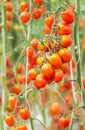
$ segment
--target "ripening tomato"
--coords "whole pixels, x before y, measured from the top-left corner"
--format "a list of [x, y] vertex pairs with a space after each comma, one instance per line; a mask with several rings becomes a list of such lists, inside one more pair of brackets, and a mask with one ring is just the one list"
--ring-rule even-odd
[[31, 41], [31, 45], [34, 49], [38, 49], [38, 42], [39, 44], [38, 38], [33, 38]]
[[61, 57], [56, 53], [54, 53], [50, 56], [49, 60], [50, 64], [56, 68], [57, 68], [57, 69], [61, 67], [62, 63]]
[[59, 103], [55, 102], [51, 104], [49, 109], [49, 113], [52, 115], [54, 115], [60, 113], [61, 107]]
[[60, 125], [64, 128], [65, 128], [69, 126], [70, 121], [68, 117], [62, 117], [59, 119]]
[[14, 107], [16, 103], [16, 96], [15, 95], [11, 95], [8, 99], [8, 102], [11, 107], [14, 108]]
[[39, 8], [33, 8], [32, 14], [32, 18], [35, 19], [39, 19], [42, 15], [42, 10]]
[[22, 12], [21, 11], [20, 18], [20, 19], [22, 23], [26, 23], [30, 20], [30, 16], [29, 12], [24, 12], [26, 11]]
[[38, 74], [34, 82], [35, 87], [38, 89], [44, 88], [45, 87], [47, 82], [46, 81], [46, 80], [43, 75], [44, 74]]
[[12, 115], [7, 115], [4, 117], [5, 123], [8, 124], [6, 125], [10, 127], [14, 125], [14, 116]]
[[37, 57], [37, 61], [36, 61], [38, 66], [41, 66], [43, 64], [44, 58], [45, 57], [40, 56], [42, 57]]
[[45, 18], [45, 24], [50, 28], [51, 28], [54, 21], [54, 15], [49, 15], [49, 16]]
[[54, 72], [54, 77], [53, 78], [56, 83], [60, 82], [63, 78], [64, 76], [63, 71], [60, 69], [56, 69]]
[[6, 5], [6, 10], [11, 12], [13, 9], [13, 7], [12, 2], [7, 2]]
[[30, 80], [27, 76], [27, 82], [26, 80], [26, 76], [22, 76], [21, 82], [22, 84], [26, 84], [26, 81], [28, 85], [30, 82]]
[[28, 78], [31, 80], [35, 80], [36, 76], [38, 75], [38, 71], [35, 69], [33, 68], [29, 70], [28, 73]]
[[46, 34], [50, 34], [51, 33], [51, 29], [48, 27], [50, 26], [44, 25], [43, 29], [43, 33]]
[[18, 95], [21, 91], [21, 90], [18, 84], [16, 84], [13, 88], [13, 92], [17, 94]]
[[50, 79], [53, 75], [53, 71], [54, 72], [51, 64], [50, 63], [47, 63], [43, 64], [41, 69], [42, 71], [42, 73], [46, 79]]
[[10, 31], [12, 28], [12, 24], [10, 20], [8, 20], [6, 21], [7, 27], [7, 31]]
[[72, 40], [70, 36], [66, 35], [62, 35], [60, 42], [60, 44], [64, 47], [68, 47], [72, 45]]
[[69, 74], [70, 68], [68, 64], [67, 63], [63, 63], [61, 67], [62, 70], [64, 74]]
[[7, 20], [12, 20], [13, 19], [13, 15], [12, 12], [8, 11], [6, 11], [6, 14]]
[[69, 24], [73, 23], [75, 19], [75, 15], [73, 11], [72, 10], [68, 8], [68, 9], [61, 11], [61, 16], [64, 21], [68, 24]]
[[24, 108], [20, 108], [19, 113], [21, 118], [25, 120], [28, 120], [30, 117], [30, 112], [26, 107]]
[[64, 22], [59, 22], [58, 25], [58, 31], [57, 29], [58, 34], [63, 35], [68, 35], [72, 33], [72, 29], [70, 25]]
[[17, 126], [17, 130], [28, 130], [27, 126], [24, 124], [20, 124]]
[[22, 63], [19, 63], [17, 69], [18, 74], [22, 74], [24, 70], [24, 67]]
[[60, 49], [60, 51], [58, 53], [60, 56], [63, 62], [67, 63], [71, 61], [72, 55], [71, 51], [67, 48], [64, 48]]
[[45, 50], [45, 45], [43, 44], [38, 44], [38, 50], [41, 51]]
[[34, 0], [34, 4], [42, 6], [40, 5], [42, 5], [44, 0]]
[[20, 10], [21, 12], [29, 10], [29, 3], [27, 2], [21, 2], [20, 5]]

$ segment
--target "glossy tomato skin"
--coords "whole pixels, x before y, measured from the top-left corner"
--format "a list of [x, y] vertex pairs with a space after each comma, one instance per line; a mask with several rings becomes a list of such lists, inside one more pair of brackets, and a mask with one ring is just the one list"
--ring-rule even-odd
[[29, 10], [29, 3], [27, 2], [21, 2], [20, 5], [20, 10], [21, 12]]
[[14, 108], [14, 107], [16, 103], [16, 96], [15, 95], [11, 95], [8, 99], [8, 102], [11, 107]]
[[21, 118], [25, 120], [28, 120], [30, 117], [30, 111], [26, 108], [20, 108], [19, 113]]
[[26, 23], [30, 20], [30, 16], [29, 12], [21, 12], [20, 17], [20, 19], [22, 23]]
[[21, 124], [17, 126], [17, 130], [28, 130], [27, 126], [25, 124]]
[[42, 6], [41, 5], [43, 4], [44, 0], [34, 0], [34, 4]]
[[12, 115], [7, 115], [4, 117], [5, 123], [8, 124], [6, 125], [10, 127], [14, 125], [14, 116]]
[[53, 75], [53, 71], [54, 73], [52, 65], [50, 63], [46, 63], [44, 64], [43, 64], [41, 69], [42, 71], [42, 73], [46, 79], [50, 79]]
[[44, 74], [38, 74], [34, 82], [34, 84], [36, 88], [36, 89], [40, 89], [45, 87], [47, 82], [46, 81], [46, 80], [43, 75]]
[[63, 47], [68, 47], [72, 45], [72, 40], [70, 36], [66, 35], [62, 35], [60, 42], [60, 43], [62, 46]]
[[61, 57], [56, 53], [54, 53], [50, 56], [49, 60], [50, 64], [56, 68], [57, 68], [57, 69], [61, 67], [62, 63]]
[[31, 45], [34, 49], [38, 49], [38, 42], [39, 44], [38, 38], [33, 38], [31, 41]]
[[62, 11], [61, 14], [62, 19], [68, 24], [72, 24], [73, 23], [75, 19], [75, 15], [73, 11], [72, 10], [68, 8], [68, 9]]
[[45, 24], [50, 28], [51, 28], [54, 21], [54, 15], [49, 15], [49, 16], [45, 18]]
[[56, 69], [54, 73], [54, 77], [53, 78], [56, 83], [60, 82], [63, 78], [64, 76], [63, 71], [60, 69]]
[[28, 73], [28, 78], [31, 80], [35, 80], [36, 77], [38, 73], [39, 72], [35, 69], [33, 68], [29, 70]]
[[59, 22], [58, 24], [58, 28], [57, 33], [60, 35], [68, 35], [72, 33], [72, 29], [70, 25], [64, 22]]
[[64, 128], [68, 127], [70, 122], [69, 118], [67, 117], [61, 117], [60, 120], [60, 125]]
[[42, 15], [42, 10], [38, 8], [34, 8], [32, 12], [32, 18], [35, 19], [39, 19]]
[[72, 54], [70, 50], [67, 48], [62, 48], [58, 53], [60, 56], [63, 62], [66, 63], [70, 62], [72, 58]]

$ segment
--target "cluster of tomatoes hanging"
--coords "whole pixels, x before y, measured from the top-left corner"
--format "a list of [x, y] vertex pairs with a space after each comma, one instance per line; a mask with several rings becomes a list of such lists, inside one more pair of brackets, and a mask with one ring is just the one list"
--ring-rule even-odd
[[6, 14], [7, 22], [6, 20], [7, 27], [7, 31], [10, 31], [12, 27], [12, 22], [13, 16], [12, 12], [13, 8], [12, 1], [10, 0], [6, 0]]
[[43, 88], [48, 84], [52, 83], [53, 81], [56, 83], [57, 83], [61, 82], [64, 77], [64, 74], [68, 73], [69, 69], [69, 62], [70, 62], [72, 58], [72, 54], [69, 48], [72, 44], [72, 39], [70, 35], [72, 33], [72, 29], [71, 25], [74, 21], [75, 19], [75, 15], [73, 11], [69, 8], [66, 8], [61, 11], [61, 17], [63, 21], [63, 22], [56, 22], [54, 14], [52, 14], [46, 17], [45, 20], [45, 28], [46, 26], [48, 27], [50, 31], [47, 31], [47, 34], [46, 31], [47, 30], [43, 30], [46, 32], [44, 33], [48, 35], [47, 36], [47, 38], [43, 38], [40, 40], [36, 39], [36, 38], [31, 40], [30, 45], [26, 50], [24, 53], [24, 56], [28, 57], [28, 84], [29, 82], [30, 81], [34, 81], [34, 86], [38, 89]]

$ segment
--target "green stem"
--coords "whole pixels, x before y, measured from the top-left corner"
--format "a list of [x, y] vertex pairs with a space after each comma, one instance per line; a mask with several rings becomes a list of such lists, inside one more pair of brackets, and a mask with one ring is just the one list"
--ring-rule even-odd
[[[4, 120], [4, 116], [3, 116], [6, 110], [7, 101], [8, 97], [7, 99], [7, 93], [6, 78], [6, 50], [7, 38], [6, 23], [6, 6], [4, 6], [6, 5], [2, 6], [2, 22], [4, 26], [3, 25], [2, 32], [2, 54], [3, 52], [2, 57], [2, 106], [0, 114], [2, 114], [0, 116], [1, 120], [0, 121], [1, 125], [0, 126], [1, 130], [5, 130]], [[5, 0], [2, 1], [5, 3]]]

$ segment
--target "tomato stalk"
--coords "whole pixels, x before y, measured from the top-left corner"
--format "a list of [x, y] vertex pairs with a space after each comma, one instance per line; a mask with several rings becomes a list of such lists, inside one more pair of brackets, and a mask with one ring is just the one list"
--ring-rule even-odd
[[[0, 126], [1, 130], [5, 130], [4, 118], [5, 110], [6, 112], [7, 98], [7, 93], [6, 78], [6, 50], [7, 38], [6, 23], [6, 8], [5, 3], [3, 7], [2, 5], [2, 21], [3, 25], [2, 32], [2, 107], [0, 113], [0, 119], [1, 117], [0, 122]], [[7, 1], [3, 0], [3, 4], [4, 3]]]

